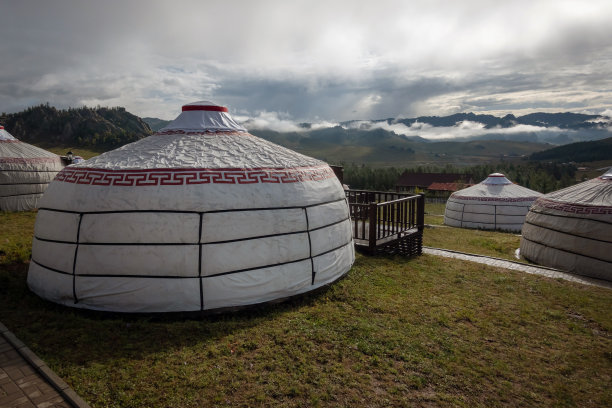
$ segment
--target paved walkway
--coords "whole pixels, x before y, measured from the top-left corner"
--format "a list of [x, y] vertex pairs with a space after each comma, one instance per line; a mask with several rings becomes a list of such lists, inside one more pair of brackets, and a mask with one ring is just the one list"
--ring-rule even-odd
[[8, 330], [4, 325], [0, 322], [0, 407], [4, 408], [15, 407], [23, 408], [28, 407], [46, 408], [51, 407], [62, 407], [89, 408], [88, 404], [79, 397], [73, 390], [27, 347]]
[[562, 279], [583, 284], [597, 286], [612, 289], [612, 282], [580, 276], [561, 271], [556, 269], [531, 265], [492, 257], [449, 250], [423, 246], [423, 253], [433, 255], [464, 260], [485, 264], [491, 266], [509, 269], [556, 279]]

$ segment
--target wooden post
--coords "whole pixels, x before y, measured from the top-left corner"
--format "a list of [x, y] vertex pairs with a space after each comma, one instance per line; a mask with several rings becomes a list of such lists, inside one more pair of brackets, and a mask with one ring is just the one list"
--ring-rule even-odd
[[378, 208], [377, 203], [371, 202], [369, 205], [369, 231], [368, 246], [369, 250], [373, 252], [376, 248], [377, 226], [377, 212]]
[[424, 217], [425, 199], [425, 195], [424, 193], [420, 193], [419, 195], [417, 207], [417, 225], [419, 230], [422, 231], [424, 228]]
[[425, 194], [420, 192], [417, 205], [417, 217], [418, 235], [416, 252], [417, 256], [422, 254], [422, 247], [424, 227]]

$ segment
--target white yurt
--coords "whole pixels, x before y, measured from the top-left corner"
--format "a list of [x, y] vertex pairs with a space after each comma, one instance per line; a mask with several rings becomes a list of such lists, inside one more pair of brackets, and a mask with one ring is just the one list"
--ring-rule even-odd
[[454, 192], [447, 201], [445, 209], [444, 224], [455, 227], [510, 231], [517, 232], [521, 230], [525, 217], [532, 203], [543, 194], [513, 183], [500, 173], [492, 173], [483, 181], [470, 187]]
[[330, 283], [347, 273], [354, 261], [354, 251], [348, 207], [342, 186], [327, 164], [251, 135], [228, 114], [227, 108], [207, 102], [184, 105], [181, 114], [170, 124], [153, 135], [63, 170], [45, 193], [36, 221], [28, 283], [31, 290], [46, 299], [69, 306], [107, 311], [140, 312], [200, 311], [262, 303], [306, 292]]
[[550, 193], [536, 200], [527, 215], [520, 244], [520, 252], [523, 257], [535, 263], [568, 271], [585, 276], [608, 280], [612, 280], [612, 168], [604, 175], [567, 188]]
[[37, 208], [39, 200], [49, 184], [57, 174], [64, 166], [60, 156], [16, 139], [0, 125], [0, 211], [25, 211]]

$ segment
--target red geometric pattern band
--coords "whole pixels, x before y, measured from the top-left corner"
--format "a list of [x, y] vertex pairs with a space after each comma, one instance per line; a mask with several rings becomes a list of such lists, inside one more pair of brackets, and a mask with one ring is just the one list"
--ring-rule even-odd
[[575, 204], [566, 203], [562, 203], [540, 198], [534, 203], [534, 207], [537, 206], [560, 211], [568, 213], [576, 214], [599, 215], [612, 215], [612, 206], [591, 206]]
[[160, 131], [156, 132], [153, 136], [162, 135], [211, 135], [215, 134], [232, 135], [236, 135], [253, 136], [246, 132], [233, 130], [221, 130], [217, 129], [213, 130], [197, 130], [189, 131], [191, 130], [174, 129], [170, 129], [172, 130]]
[[56, 176], [55, 180], [70, 183], [101, 186], [172, 186], [206, 184], [245, 184], [268, 183], [278, 184], [325, 180], [336, 176], [329, 166], [314, 167], [293, 168], [285, 169], [264, 168], [258, 169], [157, 169], [135, 170], [111, 170], [87, 168], [65, 168]]
[[508, 197], [485, 197], [463, 196], [451, 194], [450, 198], [462, 200], [469, 200], [491, 202], [523, 202], [534, 201], [539, 197], [520, 197], [516, 198]]
[[182, 106], [182, 112], [189, 111], [213, 111], [224, 112], [228, 112], [228, 109], [226, 107], [210, 105], [186, 105]]

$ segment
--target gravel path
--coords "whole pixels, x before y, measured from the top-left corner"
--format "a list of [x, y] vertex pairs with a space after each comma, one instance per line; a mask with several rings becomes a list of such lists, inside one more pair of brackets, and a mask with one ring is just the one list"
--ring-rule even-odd
[[573, 274], [552, 268], [530, 265], [498, 258], [443, 249], [423, 246], [423, 253], [433, 255], [470, 261], [492, 266], [519, 271], [555, 279], [562, 279], [587, 285], [591, 285], [605, 288], [612, 289], [612, 282], [591, 278]]

